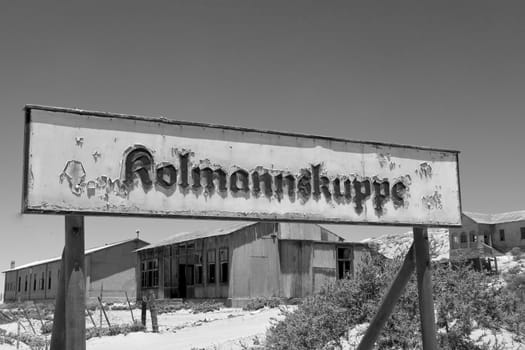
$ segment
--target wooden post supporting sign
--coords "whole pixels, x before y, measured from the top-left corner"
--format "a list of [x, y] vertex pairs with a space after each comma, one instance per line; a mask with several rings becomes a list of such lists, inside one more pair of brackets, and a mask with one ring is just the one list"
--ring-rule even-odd
[[51, 350], [67, 350], [71, 349], [85, 350], [86, 346], [85, 311], [84, 236], [84, 217], [76, 215], [65, 216], [65, 246], [62, 258], [61, 273], [56, 300], [54, 320], [51, 344]]
[[387, 293], [383, 298], [378, 310], [371, 322], [357, 349], [358, 350], [367, 350], [372, 348], [379, 335], [381, 330], [385, 324], [393, 310], [397, 301], [402, 294], [414, 270], [415, 266], [414, 249], [412, 244], [406, 256], [403, 265], [391, 285]]
[[413, 231], [416, 262], [416, 267], [418, 290], [418, 294], [421, 325], [421, 330], [424, 350], [437, 350], [437, 345], [434, 308], [432, 292], [431, 267], [429, 248], [428, 229], [425, 227], [414, 227]]
[[413, 227], [414, 241], [405, 257], [404, 263], [383, 299], [365, 334], [361, 340], [357, 350], [371, 350], [379, 335], [381, 330], [391, 314], [397, 301], [402, 294], [415, 268], [417, 274], [418, 290], [418, 296], [421, 325], [422, 341], [424, 350], [437, 350], [436, 332], [433, 301], [432, 294], [431, 271], [431, 264], [429, 250], [428, 231], [426, 227]]

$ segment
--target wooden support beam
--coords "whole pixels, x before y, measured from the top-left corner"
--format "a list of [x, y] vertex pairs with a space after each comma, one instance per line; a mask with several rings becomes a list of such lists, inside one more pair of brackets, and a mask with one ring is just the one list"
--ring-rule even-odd
[[85, 252], [84, 233], [84, 216], [65, 216], [66, 229], [65, 250], [65, 283], [66, 291], [65, 298], [66, 342], [66, 349], [72, 349], [85, 350], [86, 344], [85, 311], [86, 306], [85, 299], [85, 261], [84, 256]]
[[415, 255], [416, 259], [416, 267], [420, 316], [423, 347], [424, 350], [437, 350], [437, 344], [435, 318], [432, 290], [431, 271], [431, 265], [429, 249], [428, 229], [425, 227], [414, 227], [413, 230]]
[[402, 266], [383, 299], [377, 311], [359, 345], [356, 350], [371, 350], [373, 347], [381, 331], [393, 310], [397, 301], [402, 294], [414, 270], [415, 266], [414, 250], [413, 243], [406, 255]]
[[71, 349], [80, 350], [85, 350], [86, 346], [85, 311], [85, 291], [84, 236], [84, 216], [71, 215], [65, 217], [65, 248], [62, 256], [61, 273], [59, 283], [57, 289], [53, 329], [51, 343], [51, 350], [67, 350]]

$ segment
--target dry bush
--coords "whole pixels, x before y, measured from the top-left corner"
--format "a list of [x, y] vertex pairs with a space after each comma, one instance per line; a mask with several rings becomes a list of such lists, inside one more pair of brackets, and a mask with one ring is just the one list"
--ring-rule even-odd
[[[353, 279], [341, 280], [327, 286], [318, 294], [308, 298], [293, 312], [285, 312], [285, 319], [274, 324], [267, 333], [266, 348], [273, 350], [297, 350], [320, 349], [330, 343], [337, 345], [348, 330], [363, 323], [370, 322], [382, 298], [401, 265], [402, 260], [383, 260], [373, 257], [366, 268]], [[433, 277], [434, 300], [439, 331], [438, 336], [439, 348], [447, 349], [478, 350], [486, 347], [475, 345], [469, 336], [472, 330], [476, 327], [491, 329], [507, 328], [514, 329], [517, 317], [524, 317], [520, 307], [523, 303], [516, 304], [516, 296], [505, 289], [497, 287], [496, 277], [475, 271], [468, 266], [451, 267], [442, 264], [433, 266]], [[377, 342], [377, 349], [421, 349], [421, 339], [416, 279], [414, 274], [381, 333]]]

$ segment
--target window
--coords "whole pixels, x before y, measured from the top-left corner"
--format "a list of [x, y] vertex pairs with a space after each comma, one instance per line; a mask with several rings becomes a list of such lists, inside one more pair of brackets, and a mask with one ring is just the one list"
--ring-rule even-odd
[[337, 267], [338, 279], [342, 279], [352, 275], [352, 255], [351, 248], [343, 248], [339, 247], [341, 248], [337, 248]]
[[466, 232], [462, 232], [460, 236], [460, 241], [461, 245], [460, 243], [461, 248], [466, 248], [468, 243], [467, 235]]
[[229, 275], [228, 277], [229, 272], [228, 253], [228, 248], [220, 248], [219, 251], [220, 274], [220, 282], [223, 283], [227, 283], [228, 281]]
[[48, 289], [51, 289], [51, 284], [52, 274], [50, 270], [48, 273]]
[[41, 277], [40, 285], [40, 289], [43, 290], [45, 289], [45, 272], [42, 272]]
[[505, 241], [505, 234], [504, 229], [500, 229], [499, 232], [500, 241]]
[[459, 248], [459, 238], [457, 234], [455, 233], [453, 233], [452, 236], [452, 248]]
[[490, 242], [490, 240], [488, 232], [484, 232], [484, 243], [488, 245], [492, 244]]
[[195, 265], [195, 284], [202, 284], [203, 282], [203, 268], [202, 264], [198, 264], [200, 265]]
[[209, 249], [207, 253], [207, 264], [208, 262], [207, 277], [208, 283], [215, 283], [216, 281], [216, 253], [215, 249]]
[[202, 253], [199, 251], [195, 253], [195, 284], [203, 284], [203, 274], [202, 257]]
[[18, 292], [22, 291], [21, 290], [21, 276], [19, 276], [18, 281]]
[[477, 241], [477, 235], [475, 231], [471, 231], [470, 234], [471, 243], [472, 241], [473, 243]]
[[157, 287], [159, 280], [158, 259], [152, 259], [146, 260], [141, 262], [141, 286], [144, 288], [148, 288]]
[[525, 227], [521, 227], [520, 229], [521, 233], [521, 240], [525, 240]]
[[33, 291], [36, 291], [37, 283], [36, 272], [33, 276]]
[[24, 291], [27, 292], [28, 286], [28, 277], [26, 274], [25, 279]]
[[194, 285], [194, 272], [195, 270], [193, 266], [189, 265], [187, 265], [186, 268], [185, 279], [186, 277], [186, 284], [187, 286], [191, 286]]

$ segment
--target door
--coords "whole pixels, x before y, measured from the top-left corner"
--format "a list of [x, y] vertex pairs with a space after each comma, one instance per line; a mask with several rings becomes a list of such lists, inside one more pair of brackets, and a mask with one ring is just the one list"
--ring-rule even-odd
[[186, 293], [186, 265], [184, 264], [180, 264], [179, 267], [178, 285], [179, 293], [179, 297], [182, 298], [186, 298], [187, 294]]

